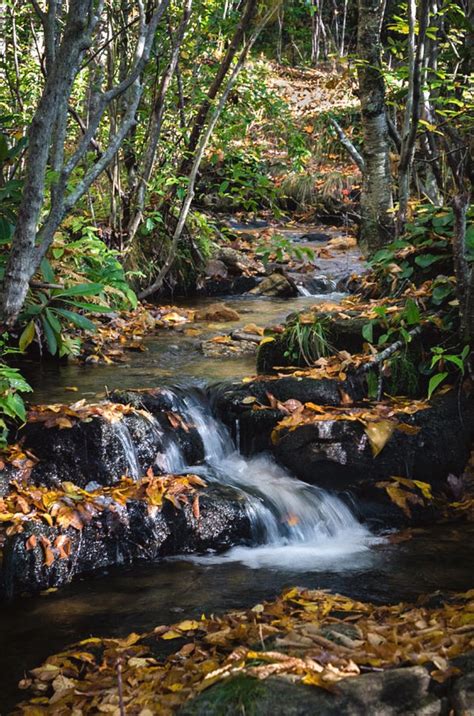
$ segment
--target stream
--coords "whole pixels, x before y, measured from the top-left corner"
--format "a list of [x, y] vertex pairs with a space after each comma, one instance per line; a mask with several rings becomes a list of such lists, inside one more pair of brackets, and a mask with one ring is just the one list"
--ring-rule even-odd
[[[172, 329], [145, 341], [147, 352], [127, 354], [127, 362], [111, 367], [27, 363], [23, 371], [34, 387], [34, 402], [70, 402], [81, 397], [92, 399], [104, 394], [104, 389], [167, 386], [181, 412], [198, 429], [207, 453], [203, 466], [187, 465], [176, 445], [170, 443], [165, 456], [166, 469], [176, 473], [192, 471], [207, 480], [236, 487], [245, 497], [255, 539], [253, 546], [235, 547], [226, 553], [169, 558], [159, 563], [112, 569], [77, 580], [61, 589], [1, 606], [0, 623], [1, 634], [0, 671], [3, 684], [0, 714], [21, 697], [14, 686], [28, 668], [38, 665], [45, 657], [72, 642], [91, 636], [120, 636], [202, 614], [246, 607], [277, 595], [285, 586], [296, 585], [334, 590], [357, 598], [381, 602], [416, 599], [420, 594], [437, 590], [464, 590], [472, 587], [474, 564], [474, 525], [463, 526], [462, 530], [444, 524], [414, 531], [412, 538], [398, 543], [370, 534], [338, 497], [297, 480], [266, 454], [244, 458], [239, 451], [238, 434], [235, 442], [225, 426], [212, 415], [212, 391], [221, 383], [255, 373], [255, 356], [212, 359], [201, 354], [199, 347], [201, 340], [252, 322], [263, 326], [281, 321], [289, 312], [338, 296], [334, 294], [282, 300], [247, 296], [221, 299], [238, 311], [241, 320], [230, 324], [201, 324], [198, 336]], [[200, 299], [184, 304], [193, 308], [215, 303], [217, 299]], [[133, 444], [129, 461], [133, 472]], [[73, 396], [70, 391], [71, 386], [78, 387]]]

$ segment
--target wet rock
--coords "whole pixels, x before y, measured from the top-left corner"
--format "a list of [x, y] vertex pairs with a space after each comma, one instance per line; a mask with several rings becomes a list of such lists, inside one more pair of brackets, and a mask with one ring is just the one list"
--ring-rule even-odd
[[[254, 262], [243, 252], [230, 247], [221, 247], [216, 257], [221, 262], [225, 265], [229, 273], [234, 275], [236, 274], [240, 274], [254, 268]], [[258, 268], [262, 268], [260, 265]]]
[[229, 338], [229, 341], [225, 343], [221, 342], [216, 342], [212, 340], [202, 342], [201, 349], [205, 356], [211, 358], [230, 358], [245, 355], [252, 355], [256, 354], [258, 344], [254, 341], [250, 340]]
[[[154, 420], [151, 425], [152, 440], [147, 439], [146, 435], [140, 434], [134, 426], [134, 416], [126, 416], [127, 425], [133, 431], [132, 438], [136, 447], [141, 464], [147, 464], [143, 454], [150, 457], [154, 454], [159, 456], [151, 464], [160, 466], [160, 460], [170, 444], [174, 443], [182, 453], [187, 465], [193, 465], [201, 463], [204, 458], [204, 448], [201, 437], [189, 416], [182, 398], [177, 393], [164, 388], [139, 391], [115, 391], [109, 395], [109, 401], [131, 405], [138, 409], [147, 411]], [[172, 416], [177, 416], [183, 420], [177, 424]]]
[[281, 297], [283, 298], [296, 296], [298, 292], [296, 285], [294, 282], [282, 273], [274, 272], [265, 278], [250, 292], [254, 295], [259, 295], [271, 297]]
[[196, 312], [195, 319], [196, 321], [205, 322], [225, 322], [236, 321], [240, 319], [238, 312], [224, 304], [217, 303], [206, 307]]
[[329, 234], [321, 232], [311, 232], [303, 234], [300, 238], [300, 241], [315, 242], [326, 242], [333, 238]]
[[256, 286], [258, 282], [257, 276], [240, 275], [233, 277], [207, 279], [196, 291], [197, 295], [202, 296], [217, 296], [240, 295], [248, 292]]
[[170, 391], [164, 389], [150, 392], [116, 391], [110, 395], [110, 401], [134, 406], [138, 411], [123, 415], [121, 420], [111, 423], [105, 418], [98, 416], [88, 421], [77, 422], [72, 428], [45, 427], [44, 423], [28, 423], [20, 433], [25, 449], [31, 450], [40, 460], [31, 473], [31, 480], [35, 483], [51, 487], [58, 486], [64, 481], [70, 481], [83, 488], [91, 481], [104, 485], [114, 485], [125, 475], [135, 478], [143, 476], [151, 466], [155, 473], [168, 471], [166, 453], [172, 443], [188, 465], [199, 464], [204, 458], [204, 448], [200, 434], [185, 411], [185, 405]]
[[341, 384], [336, 381], [288, 377], [271, 380], [262, 380], [222, 387], [215, 397], [216, 411], [235, 436], [239, 435], [240, 449], [247, 455], [270, 450], [280, 463], [304, 481], [339, 493], [362, 519], [368, 520], [376, 526], [399, 525], [407, 523], [427, 523], [434, 518], [434, 508], [429, 504], [411, 507], [411, 519], [391, 501], [385, 489], [376, 484], [398, 476], [430, 483], [438, 491], [450, 492], [447, 476], [462, 474], [469, 455], [471, 442], [474, 437], [474, 399], [460, 398], [454, 391], [433, 400], [432, 407], [409, 416], [399, 415], [400, 421], [421, 428], [417, 434], [408, 434], [396, 430], [375, 459], [363, 425], [353, 421], [321, 421], [280, 432], [280, 441], [275, 445], [271, 439], [272, 430], [286, 415], [278, 406], [261, 410], [255, 407], [271, 406], [269, 394], [282, 403], [292, 399], [304, 403], [309, 402], [330, 406], [339, 405], [341, 400], [340, 387], [356, 402], [363, 396], [364, 387], [348, 380]]
[[[8, 537], [3, 552], [3, 559], [0, 569], [0, 598], [11, 598], [26, 592], [31, 593], [66, 584], [76, 576], [116, 565], [142, 561], [154, 561], [165, 556], [181, 553], [201, 552], [210, 549], [221, 551], [234, 544], [249, 542], [251, 535], [251, 526], [240, 492], [230, 487], [223, 488], [211, 486], [200, 492], [199, 514], [197, 518], [190, 504], [177, 511], [171, 503], [166, 502], [161, 510], [150, 511], [144, 502], [132, 501], [114, 511], [104, 510], [80, 531], [73, 528], [61, 529], [33, 521], [26, 523], [22, 533]], [[70, 557], [61, 558], [55, 546], [56, 538], [62, 535], [70, 540]], [[55, 558], [50, 567], [45, 563], [44, 540], [50, 544]], [[27, 539], [36, 536], [36, 546], [27, 550]]]
[[339, 405], [341, 401], [341, 388], [356, 401], [364, 397], [364, 388], [356, 382], [349, 381], [341, 382], [327, 379], [297, 378], [290, 376], [271, 380], [256, 380], [245, 384], [225, 385], [215, 394], [215, 408], [219, 416], [235, 434], [237, 424], [239, 425], [240, 441], [240, 449], [247, 455], [272, 448], [270, 437], [273, 428], [286, 414], [280, 410], [276, 409], [255, 410], [255, 405], [270, 406], [269, 394], [282, 403], [290, 399], [327, 405]]
[[[33, 452], [40, 461], [32, 472], [32, 480], [48, 486], [58, 485], [63, 481], [71, 481], [83, 488], [91, 479], [103, 485], [113, 485], [125, 474], [136, 478], [141, 467], [142, 475], [150, 465], [147, 456], [146, 443], [152, 445], [155, 452], [159, 449], [158, 436], [154, 433], [151, 423], [143, 416], [138, 415], [131, 420], [124, 419], [114, 423], [100, 417], [95, 417], [89, 421], [78, 422], [72, 428], [45, 427], [44, 423], [27, 423], [21, 433], [25, 447]], [[143, 460], [141, 465], [137, 458], [127, 424], [133, 426], [134, 431], [139, 433], [144, 443], [142, 456]]]
[[179, 716], [197, 716], [203, 714], [210, 716], [237, 716], [244, 713], [248, 716], [342, 716], [416, 716], [437, 716], [442, 714], [442, 700], [430, 691], [430, 677], [422, 667], [408, 667], [349, 678], [337, 683], [331, 691], [295, 683], [285, 679], [272, 677], [262, 681], [244, 676], [238, 676], [220, 683], [207, 690], [180, 709]]
[[412, 416], [399, 415], [400, 421], [420, 428], [418, 433], [410, 435], [396, 430], [378, 456], [374, 458], [367, 436], [362, 425], [353, 421], [323, 421], [298, 427], [290, 433], [282, 432], [280, 441], [275, 447], [275, 453], [278, 459], [299, 477], [312, 484], [331, 489], [350, 489], [355, 486], [399, 476], [428, 482], [438, 487], [442, 486], [450, 473], [457, 475], [463, 471], [469, 455], [471, 441], [474, 436], [474, 405], [471, 399], [459, 399], [455, 393], [450, 393], [434, 400], [431, 408], [419, 411]]
[[336, 284], [334, 280], [326, 276], [307, 277], [303, 282], [303, 286], [309, 291], [311, 295], [319, 295], [331, 293], [336, 290]]
[[205, 273], [207, 277], [212, 278], [227, 278], [228, 274], [228, 270], [224, 262], [218, 259], [212, 259], [207, 262], [205, 269]]

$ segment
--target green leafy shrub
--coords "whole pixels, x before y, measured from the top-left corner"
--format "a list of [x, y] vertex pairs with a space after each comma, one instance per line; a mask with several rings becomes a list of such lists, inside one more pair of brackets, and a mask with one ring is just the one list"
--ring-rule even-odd
[[289, 239], [281, 235], [273, 235], [270, 239], [257, 245], [255, 251], [257, 258], [258, 256], [266, 267], [270, 261], [271, 257], [274, 257], [276, 261], [281, 263], [295, 259], [301, 261], [313, 261], [315, 257], [315, 250], [310, 247], [304, 246], [300, 246]]
[[0, 447], [4, 447], [8, 439], [9, 427], [16, 421], [26, 422], [26, 411], [24, 402], [21, 394], [32, 391], [31, 387], [23, 377], [18, 369], [10, 367], [5, 360], [5, 356], [9, 353], [17, 352], [16, 350], [8, 347], [9, 335], [5, 332], [0, 338]]

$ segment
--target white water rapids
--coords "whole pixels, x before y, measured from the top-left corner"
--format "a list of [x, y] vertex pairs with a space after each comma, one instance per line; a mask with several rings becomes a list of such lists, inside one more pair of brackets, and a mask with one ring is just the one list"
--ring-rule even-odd
[[195, 391], [170, 390], [168, 394], [175, 410], [198, 431], [205, 449], [205, 462], [201, 465], [187, 465], [180, 447], [175, 442], [170, 442], [164, 455], [159, 458], [160, 467], [172, 473], [192, 472], [201, 475], [207, 482], [233, 486], [243, 493], [254, 536], [254, 545], [236, 547], [223, 554], [188, 557], [194, 561], [211, 563], [236, 560], [252, 567], [286, 567], [305, 570], [318, 566], [331, 567], [332, 563], [340, 569], [340, 560], [368, 550], [375, 539], [367, 529], [358, 522], [347, 505], [339, 498], [320, 488], [309, 485], [293, 477], [268, 454], [246, 458], [238, 451], [226, 426], [214, 416], [205, 394]]

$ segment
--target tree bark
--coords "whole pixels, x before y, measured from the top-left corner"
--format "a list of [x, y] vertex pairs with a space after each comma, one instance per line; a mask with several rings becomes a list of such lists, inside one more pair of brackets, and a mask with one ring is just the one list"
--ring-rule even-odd
[[399, 165], [399, 206], [397, 220], [397, 234], [400, 235], [403, 231], [407, 217], [410, 188], [410, 182], [414, 157], [417, 132], [420, 116], [422, 93], [422, 82], [421, 73], [425, 54], [426, 32], [428, 24], [430, 0], [421, 0], [420, 6], [418, 34], [416, 34], [416, 0], [408, 0], [408, 19], [409, 25], [408, 50], [409, 83], [406, 104]]
[[363, 135], [363, 155], [365, 166], [361, 198], [361, 243], [371, 254], [393, 238], [393, 215], [392, 182], [389, 157], [389, 136], [385, 100], [385, 87], [380, 58], [380, 35], [385, 6], [384, 0], [359, 0], [359, 18], [357, 44], [359, 92], [360, 97]]
[[[64, 30], [61, 38], [56, 16], [47, 15], [56, 28], [54, 51], [50, 49], [50, 63], [42, 96], [30, 127], [26, 177], [11, 251], [5, 273], [2, 302], [2, 320], [7, 325], [13, 324], [21, 311], [28, 291], [30, 281], [44, 257], [63, 218], [84, 195], [96, 179], [108, 166], [118, 151], [136, 119], [136, 113], [143, 89], [140, 78], [149, 58], [158, 24], [171, 0], [161, 0], [150, 15], [147, 23], [142, 1], [139, 2], [140, 24], [134, 61], [126, 78], [104, 92], [99, 89], [93, 93], [93, 110], [88, 127], [69, 158], [64, 158], [66, 137], [65, 125], [69, 101], [74, 82], [80, 69], [84, 51], [91, 43], [92, 35], [103, 12], [105, 0], [70, 0], [69, 11], [64, 23]], [[112, 101], [126, 94], [127, 98], [126, 110], [120, 124], [97, 161], [87, 168], [81, 180], [71, 190], [68, 184], [73, 171], [86, 154], [107, 108]], [[53, 168], [58, 176], [50, 190], [50, 208], [45, 220], [40, 221], [45, 202], [46, 178], [48, 167]], [[58, 7], [55, 0], [51, 0], [48, 10]]]
[[453, 239], [453, 253], [460, 318], [460, 332], [462, 341], [474, 348], [474, 262], [470, 259], [466, 238], [467, 211], [470, 200], [470, 195], [468, 191], [461, 194], [457, 194], [453, 199], [454, 224]]

